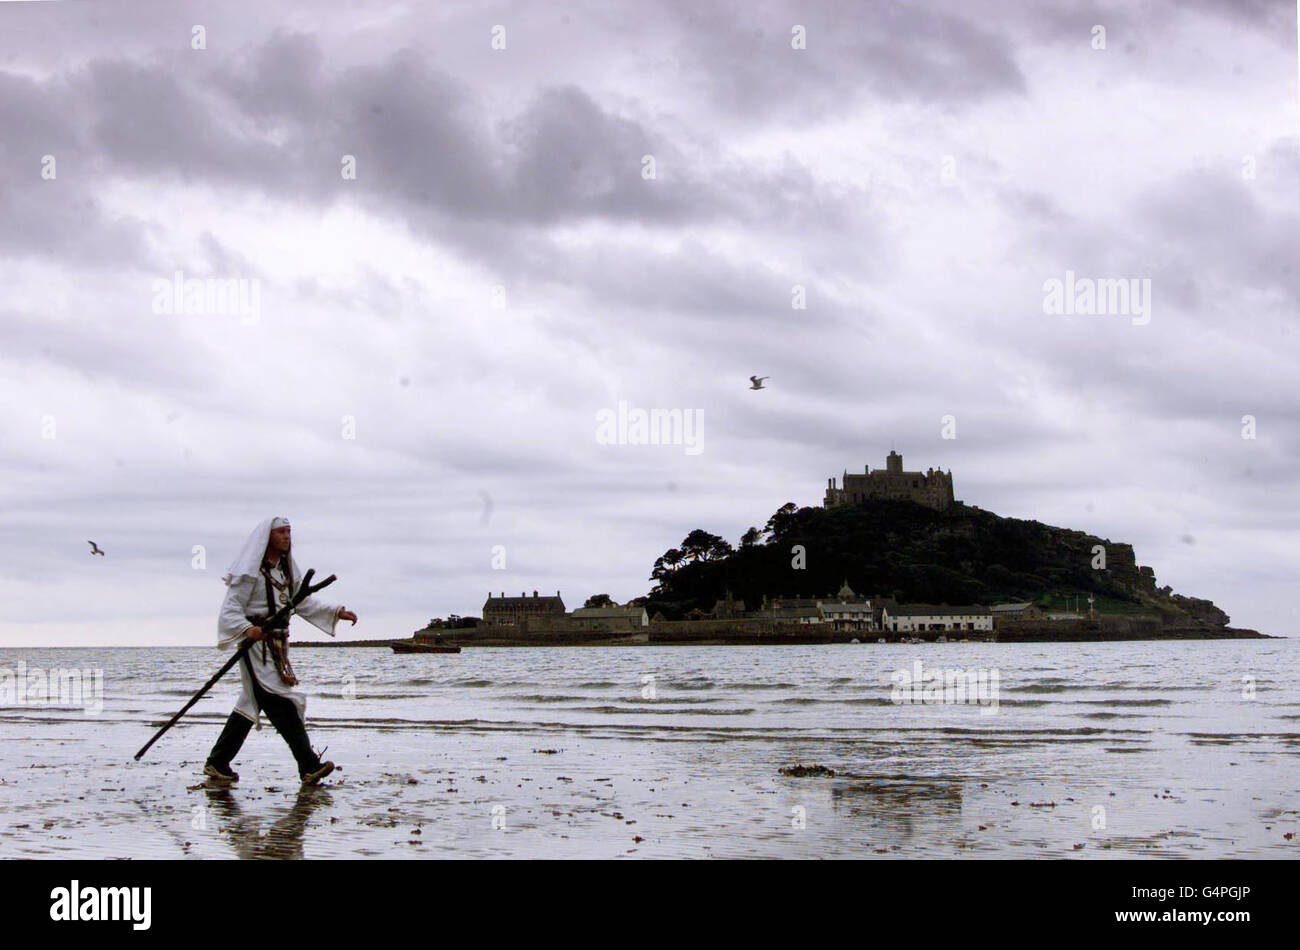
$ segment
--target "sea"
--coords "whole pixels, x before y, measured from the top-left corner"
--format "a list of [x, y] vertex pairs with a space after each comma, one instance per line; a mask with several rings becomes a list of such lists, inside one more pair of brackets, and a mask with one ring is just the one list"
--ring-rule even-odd
[[295, 649], [312, 743], [339, 767], [320, 787], [301, 790], [290, 751], [268, 722], [251, 733], [235, 766], [242, 779], [230, 787], [205, 781], [200, 768], [239, 692], [237, 672], [229, 673], [137, 762], [135, 753], [229, 657], [214, 648], [0, 649], [0, 858], [786, 858], [809, 859], [988, 858], [1268, 858], [1300, 855], [1300, 640], [1269, 639], [1046, 644], [951, 643], [748, 647], [468, 648], [456, 655], [399, 655], [377, 648]]

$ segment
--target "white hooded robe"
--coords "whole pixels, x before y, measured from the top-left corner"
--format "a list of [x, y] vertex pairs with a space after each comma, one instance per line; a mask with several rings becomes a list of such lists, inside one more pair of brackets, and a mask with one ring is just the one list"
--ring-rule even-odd
[[[244, 640], [244, 632], [252, 626], [246, 616], [266, 616], [281, 605], [267, 605], [265, 585], [260, 569], [271, 529], [289, 524], [288, 520], [279, 517], [264, 519], [250, 535], [239, 555], [223, 577], [227, 592], [219, 613], [218, 628], [218, 647], [222, 649], [238, 648]], [[243, 690], [234, 710], [261, 728], [259, 712], [249, 675], [250, 664], [260, 687], [271, 693], [291, 699], [305, 725], [306, 696], [288, 686], [281, 680], [268, 647], [264, 661], [261, 642], [255, 642], [247, 653], [248, 664], [241, 660], [239, 666]], [[333, 638], [341, 606], [325, 603], [310, 595], [295, 608], [294, 612]], [[284, 585], [283, 562], [288, 559], [293, 575], [293, 593], [301, 587], [302, 576], [290, 551], [271, 572], [273, 579]], [[279, 596], [279, 590], [273, 587], [273, 594]]]

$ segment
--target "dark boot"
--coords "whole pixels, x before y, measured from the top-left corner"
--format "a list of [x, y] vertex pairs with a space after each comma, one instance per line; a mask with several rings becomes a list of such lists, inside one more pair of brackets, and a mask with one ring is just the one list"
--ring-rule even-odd
[[262, 711], [266, 714], [277, 731], [287, 743], [295, 758], [300, 776], [318, 771], [321, 767], [321, 761], [311, 747], [305, 726], [293, 702], [285, 697], [273, 694], [256, 684], [255, 694]]
[[205, 764], [205, 774], [233, 781], [238, 781], [238, 774], [232, 771], [231, 762], [240, 750], [252, 726], [252, 722], [236, 712], [232, 712], [211, 751]]
[[300, 777], [302, 782], [303, 787], [312, 786], [318, 784], [321, 779], [331, 774], [335, 767], [333, 761], [323, 761], [316, 770], [309, 772], [301, 773]]
[[239, 774], [228, 767], [219, 766], [211, 762], [207, 762], [204, 767], [203, 771], [206, 776], [220, 781], [233, 782], [239, 781]]
[[283, 729], [278, 722], [277, 727], [289, 746], [295, 758], [300, 775], [317, 771], [321, 766], [321, 761], [311, 747], [306, 729], [294, 708], [292, 712], [292, 718], [288, 720]]

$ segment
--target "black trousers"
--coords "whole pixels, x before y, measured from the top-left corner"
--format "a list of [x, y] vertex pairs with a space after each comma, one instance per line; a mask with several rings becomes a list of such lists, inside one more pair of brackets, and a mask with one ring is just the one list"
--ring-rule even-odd
[[[279, 734], [284, 738], [295, 758], [300, 775], [320, 769], [321, 762], [311, 747], [305, 727], [292, 701], [269, 692], [260, 685], [246, 655], [242, 658], [252, 679], [255, 701], [259, 709], [266, 714]], [[232, 712], [208, 757], [209, 761], [228, 770], [254, 724], [237, 712]]]

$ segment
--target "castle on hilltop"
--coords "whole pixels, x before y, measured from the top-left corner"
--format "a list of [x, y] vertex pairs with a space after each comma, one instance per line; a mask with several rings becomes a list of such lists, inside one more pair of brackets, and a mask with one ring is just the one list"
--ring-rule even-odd
[[865, 465], [863, 474], [843, 473], [843, 487], [837, 488], [835, 478], [829, 478], [824, 503], [825, 508], [853, 504], [872, 499], [908, 500], [941, 511], [947, 511], [954, 503], [954, 496], [952, 475], [932, 468], [923, 473], [903, 471], [903, 457], [891, 450], [886, 460], [886, 468], [873, 471]]

